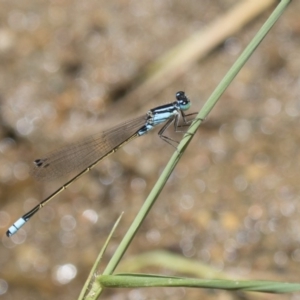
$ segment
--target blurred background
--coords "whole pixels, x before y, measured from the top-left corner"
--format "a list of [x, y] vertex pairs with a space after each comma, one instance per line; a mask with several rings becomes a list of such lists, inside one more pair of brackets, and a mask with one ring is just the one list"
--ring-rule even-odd
[[[28, 174], [32, 161], [41, 155], [64, 144], [103, 130], [136, 116], [142, 115], [155, 106], [174, 101], [176, 92], [183, 89], [192, 101], [191, 112], [198, 111], [216, 86], [273, 10], [277, 1], [255, 13], [242, 26], [237, 23], [238, 17], [245, 18], [250, 9], [227, 20], [224, 16], [235, 9], [237, 4], [250, 2], [228, 0], [212, 1], [83, 1], [55, 0], [45, 1], [2, 1], [0, 15], [0, 233], [0, 299], [76, 299], [92, 266], [117, 217], [124, 211], [124, 215], [103, 258], [98, 274], [103, 270], [174, 150], [157, 136], [157, 130], [133, 141], [105, 160], [49, 203], [15, 236], [7, 239], [5, 232], [14, 221], [68, 180], [64, 178], [49, 182], [35, 182]], [[275, 280], [297, 282], [300, 275], [300, 187], [299, 183], [300, 101], [300, 2], [294, 0], [225, 93], [195, 136], [128, 250], [123, 262], [127, 266], [116, 270], [190, 276], [201, 276], [189, 271], [176, 269], [176, 260], [169, 266], [146, 259], [131, 269], [140, 255], [158, 250], [206, 265], [226, 278]], [[218, 26], [220, 33], [228, 24], [236, 26], [231, 33], [209, 46], [207, 51], [165, 73], [162, 79], [150, 83], [156, 71], [165, 66], [154, 62], [195, 34], [209, 29], [216, 20], [227, 22]], [[191, 289], [152, 289], [106, 290], [102, 299], [197, 299], [201, 296], [207, 299], [299, 299], [300, 295], [255, 295]], [[200, 45], [208, 45], [212, 41], [203, 38]], [[213, 34], [205, 36], [213, 38], [218, 34]]]

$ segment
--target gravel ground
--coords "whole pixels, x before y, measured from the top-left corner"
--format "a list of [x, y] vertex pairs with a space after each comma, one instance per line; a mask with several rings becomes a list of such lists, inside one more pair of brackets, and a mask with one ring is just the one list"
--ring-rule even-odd
[[[146, 101], [141, 97], [123, 101], [123, 96], [148, 64], [195, 32], [204, 28], [231, 8], [237, 1], [71, 1], [67, 0], [43, 2], [33, 0], [24, 2], [2, 1], [0, 36], [0, 228], [2, 235], [0, 247], [0, 299], [73, 299], [77, 297], [101, 247], [119, 214], [124, 211], [124, 216], [103, 258], [100, 273], [113, 253], [174, 150], [153, 132], [132, 142], [107, 159], [61, 194], [33, 218], [19, 234], [10, 239], [5, 236], [6, 229], [13, 221], [59, 187], [68, 178], [62, 178], [49, 182], [35, 182], [28, 174], [31, 162], [40, 155], [65, 143], [102, 130], [137, 115], [143, 114], [150, 108], [173, 101], [176, 91], [184, 90], [192, 101], [192, 111], [198, 110], [272, 11], [268, 10], [226, 41], [151, 99]], [[128, 250], [126, 257], [154, 250], [163, 249], [206, 264], [236, 278], [275, 280], [297, 282], [300, 277], [300, 195], [299, 175], [300, 159], [299, 145], [300, 139], [300, 75], [300, 1], [294, 1], [222, 97], [196, 135]], [[170, 289], [106, 290], [104, 299], [200, 299], [232, 299], [241, 295], [220, 291]], [[156, 268], [150, 266], [136, 271], [166, 274], [183, 275], [164, 267]], [[299, 299], [296, 294], [285, 296], [272, 295], [272, 299]]]

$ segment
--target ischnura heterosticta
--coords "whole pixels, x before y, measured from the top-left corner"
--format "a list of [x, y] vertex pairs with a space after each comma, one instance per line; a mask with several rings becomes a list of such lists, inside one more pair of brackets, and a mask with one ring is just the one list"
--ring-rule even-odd
[[176, 132], [178, 127], [180, 116], [183, 118], [184, 125], [188, 123], [184, 112], [190, 108], [191, 103], [183, 91], [176, 92], [176, 101], [172, 103], [156, 107], [150, 110], [144, 115], [121, 124], [113, 128], [91, 136], [86, 138], [79, 142], [70, 144], [47, 154], [43, 157], [34, 161], [34, 165], [30, 173], [36, 180], [50, 180], [77, 171], [77, 175], [70, 180], [20, 218], [7, 230], [6, 235], [9, 237], [16, 233], [26, 222], [51, 200], [57, 195], [68, 187], [72, 183], [93, 168], [99, 162], [109, 155], [115, 152], [122, 146], [133, 139], [145, 134], [161, 123], [166, 123], [157, 134], [166, 142], [171, 143], [171, 139], [164, 135], [165, 130], [173, 123]]

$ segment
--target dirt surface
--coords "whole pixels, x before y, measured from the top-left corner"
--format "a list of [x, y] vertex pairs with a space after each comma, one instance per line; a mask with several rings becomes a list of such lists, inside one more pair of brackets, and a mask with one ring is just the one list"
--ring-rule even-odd
[[[0, 38], [0, 229], [2, 237], [0, 247], [0, 299], [73, 299], [77, 298], [90, 269], [119, 214], [124, 211], [124, 216], [103, 258], [100, 273], [113, 253], [174, 150], [156, 136], [157, 131], [135, 140], [108, 158], [61, 194], [35, 216], [17, 235], [9, 240], [5, 235], [8, 226], [67, 180], [62, 178], [49, 182], [35, 182], [28, 174], [31, 162], [42, 154], [68, 142], [99, 131], [141, 114], [158, 105], [174, 101], [175, 91], [184, 90], [192, 101], [192, 111], [198, 110], [272, 11], [268, 10], [212, 52], [150, 101], [145, 101], [141, 98], [121, 101], [126, 89], [152, 61], [230, 9], [237, 1], [59, 1], [43, 2], [33, 0], [17, 2], [2, 0]], [[154, 250], [166, 250], [203, 263], [236, 278], [274, 280], [297, 282], [300, 277], [300, 187], [299, 183], [300, 103], [300, 1], [294, 1], [289, 7], [223, 96], [192, 141], [149, 215], [128, 250], [125, 258]], [[102, 299], [197, 299], [235, 299], [242, 295], [219, 291], [214, 292], [184, 289], [108, 290]], [[164, 267], [153, 267], [149, 267], [134, 271], [178, 275], [184, 275]], [[297, 295], [277, 296], [271, 295], [272, 299], [298, 299]]]

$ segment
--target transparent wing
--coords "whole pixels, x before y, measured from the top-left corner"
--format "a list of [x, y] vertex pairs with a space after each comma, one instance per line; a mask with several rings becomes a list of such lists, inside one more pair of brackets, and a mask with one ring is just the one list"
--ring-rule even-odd
[[72, 143], [57, 149], [49, 153], [34, 161], [34, 165], [30, 171], [30, 175], [34, 177], [37, 180], [42, 181], [55, 179], [75, 171], [79, 172], [87, 168], [103, 158], [115, 150], [132, 137], [134, 137], [140, 128], [145, 124], [147, 116], [146, 115], [126, 122], [115, 127], [97, 134], [88, 137], [80, 141]]

